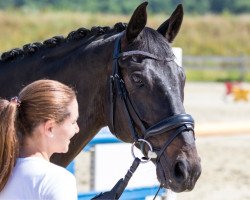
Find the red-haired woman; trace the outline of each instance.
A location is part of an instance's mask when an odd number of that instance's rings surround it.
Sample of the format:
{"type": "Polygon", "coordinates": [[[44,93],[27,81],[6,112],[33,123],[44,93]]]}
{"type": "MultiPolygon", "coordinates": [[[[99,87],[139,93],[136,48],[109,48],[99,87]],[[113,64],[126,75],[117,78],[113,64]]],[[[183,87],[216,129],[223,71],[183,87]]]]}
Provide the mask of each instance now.
{"type": "Polygon", "coordinates": [[[40,80],[32,83],[27,86],[20,92],[18,97],[14,97],[9,101],[0,99],[0,200],[18,199],[25,200],[51,199],[55,200],[70,199],[77,199],[76,182],[74,176],[65,169],[49,162],[50,157],[54,153],[64,153],[68,151],[68,146],[72,137],[80,131],[77,123],[78,113],[78,105],[75,92],[69,87],[59,82],[50,80],[40,80]]]}

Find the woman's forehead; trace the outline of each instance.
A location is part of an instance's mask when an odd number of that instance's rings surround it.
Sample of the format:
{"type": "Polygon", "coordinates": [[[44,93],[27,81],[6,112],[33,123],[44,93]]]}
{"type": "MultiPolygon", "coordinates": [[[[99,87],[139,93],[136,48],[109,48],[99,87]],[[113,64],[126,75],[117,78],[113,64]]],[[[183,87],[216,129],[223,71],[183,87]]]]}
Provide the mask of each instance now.
{"type": "Polygon", "coordinates": [[[68,109],[70,113],[70,116],[73,118],[78,118],[79,117],[78,104],[77,100],[76,99],[72,99],[74,100],[69,104],[68,109]]]}

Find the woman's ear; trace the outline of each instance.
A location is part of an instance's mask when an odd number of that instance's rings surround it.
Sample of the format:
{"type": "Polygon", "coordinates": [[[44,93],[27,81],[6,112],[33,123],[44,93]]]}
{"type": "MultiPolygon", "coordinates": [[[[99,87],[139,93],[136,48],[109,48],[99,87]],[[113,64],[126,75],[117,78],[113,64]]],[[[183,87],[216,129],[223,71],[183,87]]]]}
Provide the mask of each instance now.
{"type": "Polygon", "coordinates": [[[53,130],[54,129],[56,124],[55,120],[47,120],[44,124],[44,133],[47,137],[52,138],[54,137],[53,130]]]}

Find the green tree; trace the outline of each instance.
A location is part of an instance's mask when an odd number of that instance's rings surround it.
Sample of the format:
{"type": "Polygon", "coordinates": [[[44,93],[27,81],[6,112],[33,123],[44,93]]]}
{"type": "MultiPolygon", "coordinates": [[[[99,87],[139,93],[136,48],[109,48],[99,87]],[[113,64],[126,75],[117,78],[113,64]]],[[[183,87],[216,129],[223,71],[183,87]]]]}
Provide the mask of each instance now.
{"type": "MultiPolygon", "coordinates": [[[[7,0],[0,0],[0,9],[15,8],[20,8],[24,7],[34,9],[42,9],[46,8],[59,9],[78,11],[97,12],[111,13],[130,14],[143,0],[129,0],[125,1],[117,0],[7,0]]],[[[184,6],[185,13],[194,13],[203,14],[208,12],[221,14],[225,11],[238,14],[243,13],[250,13],[250,0],[149,0],[148,11],[152,13],[159,13],[170,14],[176,6],[177,4],[182,3],[184,6]]]]}
{"type": "Polygon", "coordinates": [[[234,7],[232,11],[235,13],[248,13],[246,12],[250,13],[250,1],[248,0],[236,0],[234,3],[234,7]]]}
{"type": "Polygon", "coordinates": [[[187,0],[189,1],[184,1],[183,3],[185,7],[186,12],[191,13],[196,13],[201,14],[206,13],[209,9],[209,1],[207,0],[187,0]]]}

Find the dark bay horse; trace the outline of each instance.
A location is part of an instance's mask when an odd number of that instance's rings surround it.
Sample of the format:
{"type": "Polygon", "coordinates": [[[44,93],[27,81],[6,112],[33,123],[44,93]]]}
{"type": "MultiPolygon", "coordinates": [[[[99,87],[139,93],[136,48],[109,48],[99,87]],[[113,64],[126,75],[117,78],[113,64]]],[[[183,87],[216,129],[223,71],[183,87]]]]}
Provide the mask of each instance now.
{"type": "Polygon", "coordinates": [[[72,86],[77,90],[80,116],[79,120],[80,132],[72,138],[68,153],[53,155],[52,162],[66,167],[82,149],[97,133],[103,127],[107,125],[115,136],[126,142],[135,142],[147,157],[150,148],[137,139],[145,139],[153,146],[153,153],[158,156],[151,159],[156,166],[158,180],[165,187],[177,192],[192,190],[201,172],[200,162],[195,145],[193,126],[193,119],[186,113],[183,105],[185,77],[183,68],[177,65],[170,45],[179,31],[183,17],[183,9],[180,4],[168,19],[156,30],[146,27],[147,16],[146,7],[146,2],[139,5],[134,12],[128,24],[118,23],[112,28],[108,27],[94,27],[90,30],[82,28],[72,32],[66,37],[57,36],[40,43],[34,43],[25,45],[21,48],[2,53],[0,61],[0,97],[9,99],[18,94],[22,87],[36,80],[45,78],[57,80],[72,86]]]}

